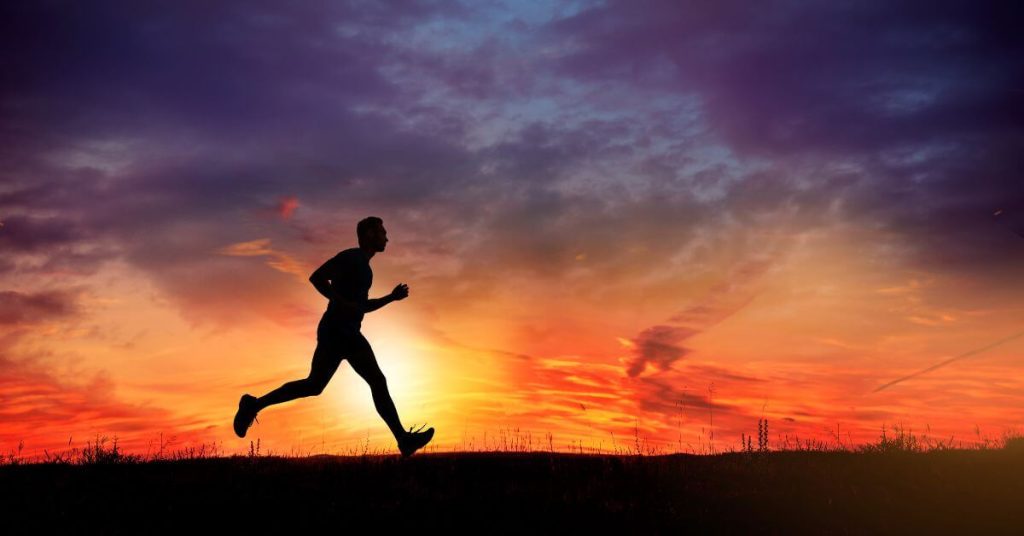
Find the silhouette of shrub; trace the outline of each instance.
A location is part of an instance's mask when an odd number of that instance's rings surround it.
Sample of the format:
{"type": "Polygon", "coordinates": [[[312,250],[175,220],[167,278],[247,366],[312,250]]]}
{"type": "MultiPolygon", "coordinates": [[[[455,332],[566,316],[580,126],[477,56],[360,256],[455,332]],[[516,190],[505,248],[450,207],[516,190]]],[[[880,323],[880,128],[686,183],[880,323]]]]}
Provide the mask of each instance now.
{"type": "Polygon", "coordinates": [[[1024,452],[1024,435],[1007,435],[1004,439],[1004,443],[1003,448],[1007,450],[1011,450],[1017,452],[1024,452]]]}

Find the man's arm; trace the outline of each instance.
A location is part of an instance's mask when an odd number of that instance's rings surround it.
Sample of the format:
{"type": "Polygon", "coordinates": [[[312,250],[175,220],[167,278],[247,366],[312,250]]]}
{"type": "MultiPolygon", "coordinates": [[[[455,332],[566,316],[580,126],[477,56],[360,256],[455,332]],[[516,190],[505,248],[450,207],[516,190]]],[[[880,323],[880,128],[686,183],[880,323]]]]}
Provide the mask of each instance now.
{"type": "Polygon", "coordinates": [[[367,313],[374,311],[390,303],[396,299],[390,294],[383,297],[375,299],[370,299],[366,302],[366,306],[364,312],[367,313]]]}
{"type": "Polygon", "coordinates": [[[315,274],[309,278],[311,282],[320,293],[331,301],[340,303],[347,308],[357,312],[368,313],[376,310],[394,301],[402,299],[406,296],[408,292],[405,286],[400,284],[392,293],[380,298],[370,299],[362,306],[357,302],[345,298],[337,294],[331,282],[327,279],[315,274]]]}
{"type": "Polygon", "coordinates": [[[311,274],[309,280],[320,293],[330,301],[341,304],[345,308],[355,312],[362,312],[362,308],[356,302],[346,299],[338,294],[331,281],[328,274],[334,273],[329,266],[337,258],[332,258],[327,261],[311,274]]]}
{"type": "Polygon", "coordinates": [[[399,283],[391,293],[383,297],[375,299],[371,299],[367,301],[365,312],[369,312],[374,311],[394,301],[402,300],[408,296],[408,286],[403,283],[399,283]]]}
{"type": "Polygon", "coordinates": [[[331,269],[330,263],[338,257],[329,260],[312,273],[309,279],[316,289],[330,301],[342,304],[346,308],[355,312],[368,313],[376,310],[394,301],[403,299],[408,296],[408,287],[404,284],[398,284],[390,294],[380,298],[367,300],[364,305],[345,298],[337,293],[329,274],[337,272],[331,269]]]}

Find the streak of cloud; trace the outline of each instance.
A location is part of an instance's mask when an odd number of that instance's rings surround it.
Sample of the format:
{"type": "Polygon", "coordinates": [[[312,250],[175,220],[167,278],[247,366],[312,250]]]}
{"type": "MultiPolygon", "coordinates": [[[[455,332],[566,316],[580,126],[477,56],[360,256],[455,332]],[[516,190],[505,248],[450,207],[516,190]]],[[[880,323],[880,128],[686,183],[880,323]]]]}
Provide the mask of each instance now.
{"type": "Polygon", "coordinates": [[[271,248],[271,239],[265,238],[251,241],[236,243],[220,248],[217,252],[223,255],[232,256],[265,256],[270,258],[265,264],[273,269],[299,277],[304,281],[308,280],[308,271],[306,266],[289,255],[271,248]]]}
{"type": "Polygon", "coordinates": [[[27,293],[16,291],[0,291],[0,325],[32,324],[52,319],[58,319],[74,315],[78,310],[76,293],[67,291],[50,291],[27,293]]]}
{"type": "Polygon", "coordinates": [[[966,352],[948,359],[909,375],[901,377],[882,385],[875,389],[873,392],[879,392],[899,383],[912,379],[950,364],[957,361],[986,351],[999,346],[1017,338],[1024,336],[1024,332],[1020,332],[977,349],[966,352]]]}
{"type": "MultiPolygon", "coordinates": [[[[993,219],[999,224],[1018,236],[1024,238],[1024,231],[1020,230],[1019,224],[1014,226],[1006,222],[1006,218],[1004,215],[1005,211],[1002,209],[998,209],[992,214],[993,219]]],[[[1022,220],[1019,216],[1016,220],[1022,220]]]]}
{"type": "Polygon", "coordinates": [[[741,262],[730,271],[723,281],[716,284],[696,302],[670,317],[669,322],[676,325],[656,325],[643,330],[629,343],[635,357],[627,365],[627,374],[631,377],[636,377],[643,373],[648,363],[655,365],[661,371],[669,370],[673,364],[691,352],[680,343],[695,336],[735,315],[748,306],[758,295],[754,288],[759,278],[774,266],[774,262],[762,259],[741,262]]]}

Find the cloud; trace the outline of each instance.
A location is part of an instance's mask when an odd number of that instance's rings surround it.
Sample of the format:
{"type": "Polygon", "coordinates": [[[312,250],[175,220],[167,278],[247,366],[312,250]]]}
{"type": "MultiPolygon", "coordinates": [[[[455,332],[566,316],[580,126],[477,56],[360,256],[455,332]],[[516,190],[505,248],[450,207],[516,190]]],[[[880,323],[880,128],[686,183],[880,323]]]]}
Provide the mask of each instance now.
{"type": "Polygon", "coordinates": [[[888,382],[876,388],[873,392],[879,392],[899,383],[915,378],[964,358],[977,354],[998,346],[1015,339],[1024,336],[1024,332],[1020,332],[991,343],[980,348],[975,349],[944,360],[928,367],[913,373],[888,382]]]}
{"type": "Polygon", "coordinates": [[[298,208],[299,204],[297,197],[293,196],[284,196],[279,199],[277,207],[277,212],[283,220],[287,220],[291,218],[294,211],[298,208]]]}
{"type": "Polygon", "coordinates": [[[288,273],[297,276],[303,281],[308,280],[308,273],[312,273],[304,265],[285,253],[270,248],[271,239],[267,238],[232,244],[217,250],[218,253],[229,256],[265,256],[271,258],[267,262],[267,266],[284,273],[288,273]]]}
{"type": "Polygon", "coordinates": [[[87,237],[73,220],[58,217],[44,218],[29,217],[18,215],[6,217],[4,228],[0,234],[0,246],[9,252],[31,252],[40,250],[50,246],[57,246],[76,242],[87,237]]]}
{"type": "MultiPolygon", "coordinates": [[[[556,67],[584,83],[636,86],[654,82],[662,91],[692,94],[702,101],[711,134],[720,136],[738,155],[777,162],[816,159],[822,162],[845,162],[857,179],[841,190],[823,187],[820,192],[843,196],[843,218],[856,225],[884,225],[909,253],[908,260],[919,267],[956,273],[999,275],[1004,279],[1024,263],[1024,252],[994,234],[986,214],[1005,203],[1022,204],[1024,185],[1019,179],[1015,146],[1021,134],[1021,116],[1014,104],[1014,82],[1024,74],[1017,58],[1024,49],[1024,39],[1006,23],[1009,7],[983,6],[971,2],[915,3],[897,5],[776,3],[754,6],[737,1],[698,6],[656,1],[640,11],[628,2],[611,2],[552,23],[545,35],[562,46],[556,67]]],[[[779,199],[778,182],[763,189],[768,199],[779,199]]],[[[828,181],[828,171],[812,180],[828,181]]],[[[763,207],[765,196],[753,200],[763,207]]]]}
{"type": "MultiPolygon", "coordinates": [[[[664,261],[730,221],[755,229],[790,218],[793,228],[850,224],[892,231],[883,238],[920,267],[1009,276],[1024,256],[975,216],[1024,197],[1016,174],[1011,116],[999,113],[1004,80],[992,74],[1011,66],[1018,40],[992,13],[965,7],[778,5],[754,8],[740,2],[698,7],[658,1],[639,11],[630,3],[614,2],[539,16],[443,3],[426,6],[294,6],[275,8],[228,3],[196,19],[192,3],[164,7],[100,4],[85,12],[39,5],[11,8],[18,30],[4,38],[26,51],[11,67],[17,75],[0,96],[15,105],[2,136],[6,188],[0,197],[8,227],[32,222],[33,230],[14,230],[6,240],[50,257],[54,269],[101,260],[66,248],[87,243],[108,258],[120,257],[171,282],[177,263],[203,264],[210,244],[178,237],[186,229],[203,229],[213,247],[252,239],[224,221],[267,207],[287,225],[260,234],[281,243],[297,238],[312,246],[337,243],[337,227],[372,211],[404,225],[409,239],[458,259],[458,277],[500,277],[517,273],[560,278],[581,267],[611,279],[651,269],[621,253],[625,243],[645,247],[664,261]],[[37,41],[36,28],[64,27],[63,41],[37,41]],[[51,221],[17,214],[21,211],[62,214],[51,221]],[[865,21],[886,31],[862,32],[865,21]]],[[[312,251],[290,255],[309,264],[324,253],[312,251]]]]}
{"type": "Polygon", "coordinates": [[[78,314],[77,293],[69,291],[47,291],[28,293],[7,290],[0,292],[0,325],[16,326],[21,325],[30,325],[53,319],[61,319],[78,314]]]}
{"type": "Polygon", "coordinates": [[[705,410],[733,411],[740,414],[745,413],[744,409],[714,401],[710,397],[689,392],[676,386],[676,382],[666,378],[644,377],[638,379],[637,390],[637,399],[639,408],[645,411],[670,416],[679,412],[681,406],[705,410]]]}
{"type": "Polygon", "coordinates": [[[115,394],[116,386],[105,372],[96,372],[91,379],[80,382],[68,382],[60,379],[50,370],[26,359],[16,360],[6,355],[0,355],[0,418],[5,424],[0,430],[0,445],[13,446],[23,441],[30,457],[42,457],[44,449],[49,450],[51,454],[71,448],[65,438],[81,438],[73,446],[94,438],[88,437],[93,431],[103,436],[117,435],[119,446],[127,452],[142,453],[156,430],[167,435],[206,442],[211,439],[210,433],[196,426],[194,417],[177,414],[169,409],[128,402],[120,399],[115,394]]]}
{"type": "Polygon", "coordinates": [[[676,325],[663,324],[646,328],[630,341],[634,356],[627,366],[627,374],[631,377],[640,376],[645,370],[648,363],[655,365],[661,373],[670,370],[674,363],[690,353],[690,349],[680,346],[682,342],[695,336],[738,313],[756,297],[758,280],[776,266],[777,260],[755,259],[737,264],[722,281],[713,285],[706,294],[693,304],[672,315],[668,321],[676,325]]]}
{"type": "Polygon", "coordinates": [[[674,362],[687,354],[689,350],[677,344],[699,332],[690,328],[659,325],[644,329],[633,341],[636,347],[637,356],[629,366],[627,371],[630,376],[634,377],[643,372],[646,364],[651,363],[656,365],[662,370],[668,369],[674,362]]]}
{"type": "MultiPolygon", "coordinates": [[[[179,238],[185,220],[220,244],[248,241],[223,219],[269,206],[287,225],[266,234],[270,239],[336,245],[338,224],[375,211],[405,225],[410,241],[426,242],[460,260],[458,278],[527,273],[559,278],[578,269],[582,250],[588,271],[613,278],[647,268],[620,252],[630,242],[668,258],[730,219],[757,228],[773,213],[792,219],[794,227],[836,224],[839,218],[891,227],[921,265],[990,271],[1021,259],[972,221],[960,172],[948,176],[949,188],[913,190],[910,180],[922,168],[950,165],[976,147],[954,138],[945,158],[940,145],[909,134],[937,132],[957,138],[957,122],[912,130],[891,128],[893,122],[916,124],[918,111],[904,117],[861,113],[862,98],[844,89],[862,82],[858,75],[942,70],[955,87],[967,62],[951,68],[941,61],[943,46],[973,54],[990,51],[995,64],[1007,57],[988,36],[979,37],[978,50],[954,40],[935,50],[912,38],[948,22],[975,37],[978,16],[960,18],[953,7],[917,20],[912,8],[778,6],[770,19],[741,4],[685,9],[658,2],[642,12],[620,2],[507,26],[508,38],[490,39],[466,31],[470,54],[454,54],[430,32],[469,30],[494,14],[450,3],[407,10],[382,5],[369,12],[342,4],[319,8],[295,6],[261,17],[262,9],[228,3],[191,25],[188,15],[196,7],[103,9],[61,14],[41,7],[20,7],[15,14],[27,29],[60,19],[71,31],[67,42],[39,43],[16,66],[26,75],[2,94],[12,101],[31,93],[40,105],[15,108],[16,125],[53,140],[32,145],[10,132],[7,207],[75,214],[21,240],[56,259],[58,244],[101,243],[107,257],[120,256],[148,271],[204,262],[205,244],[179,238]],[[892,42],[873,42],[852,20],[876,20],[899,37],[892,42]],[[480,58],[498,59],[511,67],[479,77],[480,58]],[[75,48],[72,43],[96,40],[133,52],[112,56],[106,47],[75,48]],[[180,44],[171,51],[155,44],[169,34],[180,44]],[[819,56],[806,54],[810,38],[820,39],[819,56]],[[827,149],[835,170],[813,159],[827,149]],[[902,131],[914,143],[884,142],[902,131]],[[46,70],[74,64],[54,79],[46,70]],[[810,125],[785,134],[779,125],[810,125]],[[741,83],[753,72],[762,83],[741,83]],[[327,21],[345,20],[340,32],[327,21]],[[54,178],[33,187],[40,175],[54,178]]],[[[1005,177],[973,194],[977,207],[1021,190],[1005,177]]],[[[991,177],[1008,169],[1009,152],[985,156],[991,177]]],[[[902,84],[896,79],[887,86],[867,86],[865,99],[876,99],[902,84]]],[[[986,78],[976,98],[992,93],[986,78]]],[[[314,263],[321,250],[296,262],[314,263]]],[[[941,94],[937,106],[960,93],[941,94]]],[[[168,270],[157,283],[174,279],[168,270]]]]}
{"type": "Polygon", "coordinates": [[[569,73],[587,80],[654,80],[665,89],[697,92],[705,101],[712,120],[732,142],[747,148],[771,151],[804,151],[810,148],[846,150],[851,147],[879,149],[898,141],[919,140],[928,130],[941,137],[957,126],[973,129],[979,125],[1010,127],[1012,122],[1000,113],[1013,97],[1007,78],[985,68],[1004,68],[1020,73],[1013,59],[1021,40],[1004,21],[1004,8],[985,8],[968,2],[918,3],[896,5],[771,3],[754,6],[738,1],[695,6],[666,1],[654,2],[641,11],[627,2],[610,2],[551,24],[551,41],[566,44],[557,62],[569,73]],[[960,78],[967,72],[986,74],[967,83],[960,78]],[[652,76],[657,70],[669,71],[658,79],[652,76]]]}

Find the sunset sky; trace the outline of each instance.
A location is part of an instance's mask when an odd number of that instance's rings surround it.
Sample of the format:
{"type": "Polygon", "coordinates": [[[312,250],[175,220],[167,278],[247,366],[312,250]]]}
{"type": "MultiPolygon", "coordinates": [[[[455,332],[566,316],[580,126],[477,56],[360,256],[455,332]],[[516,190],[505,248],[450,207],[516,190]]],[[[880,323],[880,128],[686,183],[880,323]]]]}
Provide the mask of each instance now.
{"type": "Polygon", "coordinates": [[[362,330],[373,347],[405,426],[434,425],[437,451],[500,446],[502,435],[530,435],[534,447],[614,449],[635,447],[635,436],[667,451],[704,451],[738,448],[741,434],[756,434],[758,419],[769,419],[772,444],[795,437],[863,444],[896,424],[930,437],[971,442],[1024,429],[1024,38],[1017,14],[975,2],[670,2],[24,2],[0,8],[3,76],[0,106],[0,451],[38,455],[114,435],[128,453],[213,443],[227,454],[249,452],[251,438],[275,454],[342,453],[358,447],[397,450],[364,382],[344,362],[323,394],[267,408],[243,440],[230,427],[242,393],[259,395],[308,374],[319,319],[328,304],[307,279],[323,261],[356,244],[355,223],[369,214],[383,218],[390,242],[373,260],[373,299],[406,282],[411,295],[366,316],[362,330]],[[885,388],[881,386],[945,361],[943,366],[885,388]]]}

